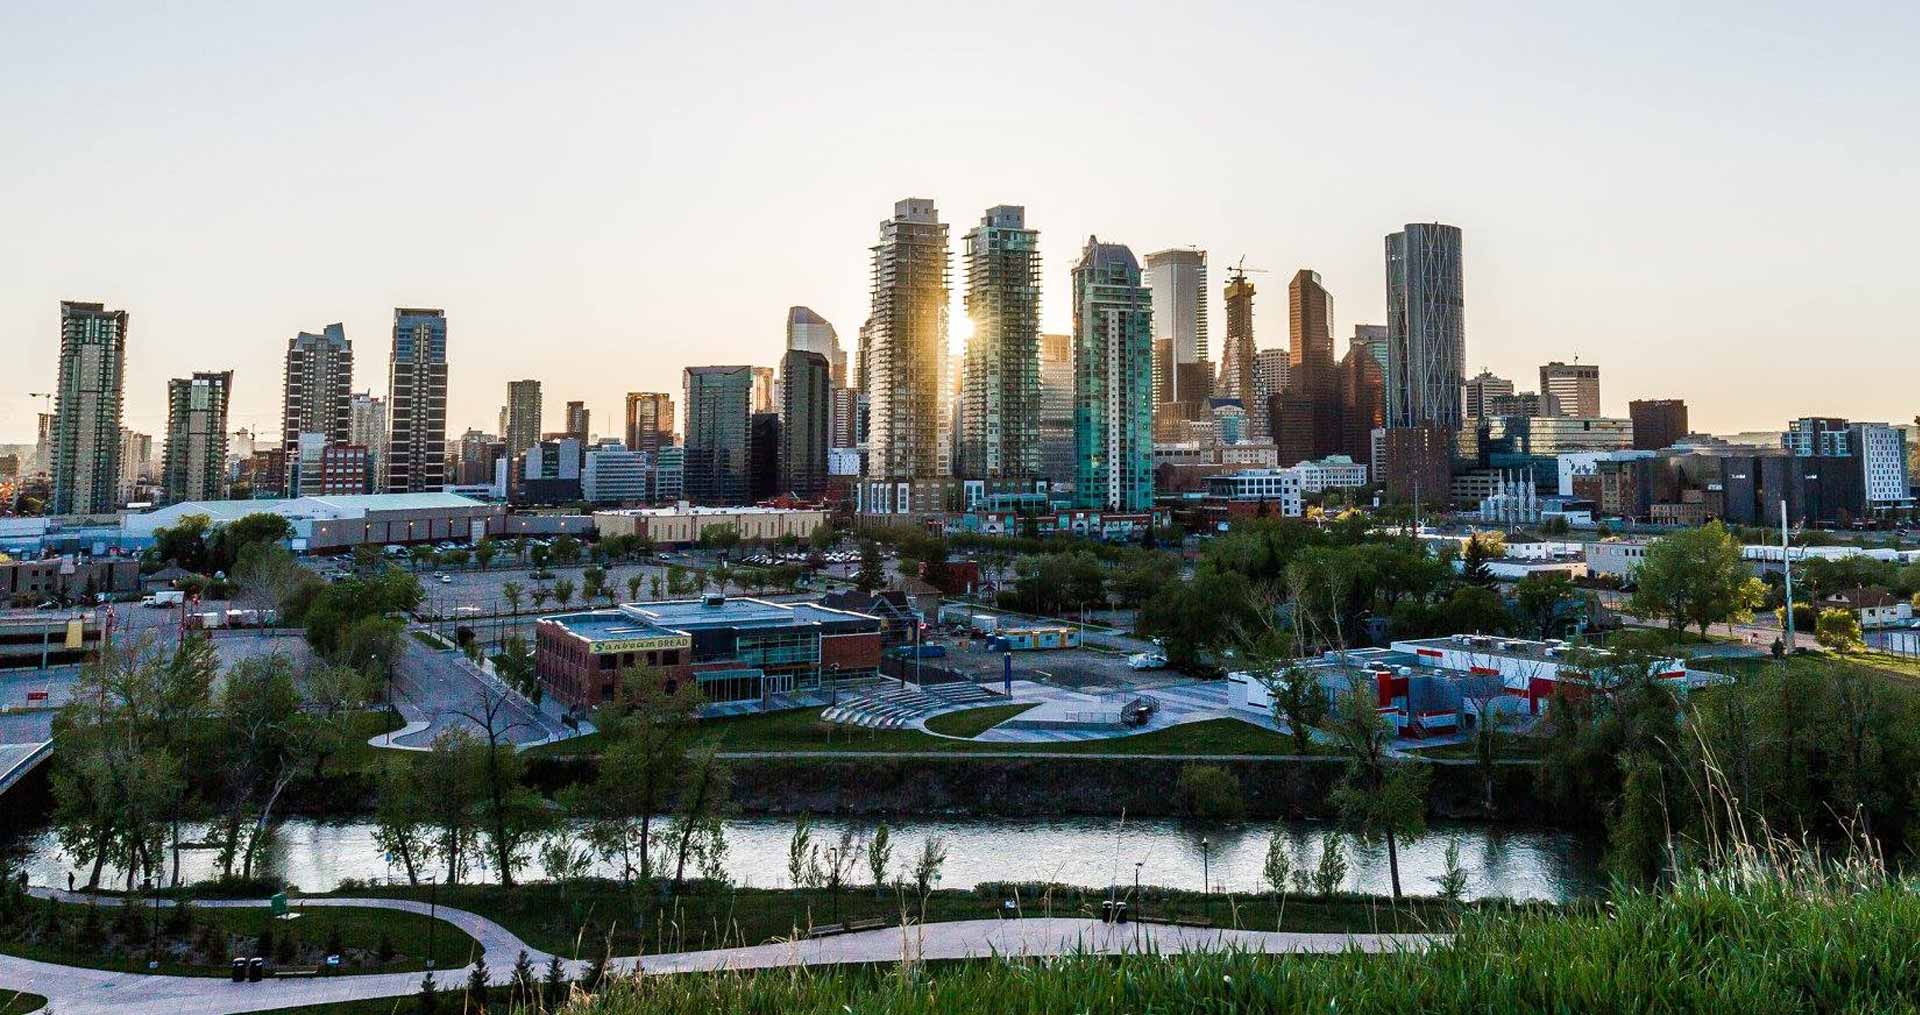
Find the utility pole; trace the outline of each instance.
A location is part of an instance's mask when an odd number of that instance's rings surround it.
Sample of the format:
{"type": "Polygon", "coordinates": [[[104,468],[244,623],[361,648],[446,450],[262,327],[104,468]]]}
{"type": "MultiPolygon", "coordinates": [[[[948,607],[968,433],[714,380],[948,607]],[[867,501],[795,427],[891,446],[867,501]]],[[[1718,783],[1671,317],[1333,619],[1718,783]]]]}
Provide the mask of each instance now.
{"type": "Polygon", "coordinates": [[[1788,526],[1787,501],[1783,498],[1780,503],[1783,568],[1785,577],[1784,586],[1785,646],[1786,654],[1790,655],[1794,651],[1796,639],[1795,618],[1788,526]]]}

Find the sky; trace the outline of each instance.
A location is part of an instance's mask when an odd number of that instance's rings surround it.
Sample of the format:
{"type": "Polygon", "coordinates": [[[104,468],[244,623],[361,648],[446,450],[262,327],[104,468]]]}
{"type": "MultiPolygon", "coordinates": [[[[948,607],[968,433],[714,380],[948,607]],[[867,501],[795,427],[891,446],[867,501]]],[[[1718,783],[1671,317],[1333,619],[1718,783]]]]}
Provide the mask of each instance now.
{"type": "Polygon", "coordinates": [[[684,365],[778,362],[787,306],[808,304],[837,326],[849,350],[868,309],[869,246],[898,198],[931,197],[953,230],[956,340],[961,327],[959,237],[992,204],[1021,204],[1042,236],[1045,331],[1070,330],[1069,268],[1090,234],[1145,252],[1190,244],[1210,251],[1214,355],[1224,336],[1220,289],[1230,262],[1257,267],[1256,342],[1286,345],[1286,278],[1312,267],[1332,292],[1339,349],[1356,324],[1384,320],[1383,236],[1412,221],[1444,221],[1464,229],[1468,374],[1486,367],[1532,390],[1541,362],[1578,358],[1601,366],[1603,411],[1624,416],[1629,398],[1685,397],[1697,431],[1775,429],[1798,414],[1906,421],[1920,411],[1920,257],[1919,63],[1920,5],[1854,3],[1370,4],[460,3],[100,3],[17,0],[0,6],[0,441],[27,441],[56,372],[59,300],[101,301],[130,313],[125,424],[163,433],[166,379],[204,369],[235,371],[231,426],[278,432],[285,340],[339,320],[356,346],[356,388],[384,392],[393,306],[445,307],[450,323],[450,431],[494,428],[508,379],[540,378],[552,430],[567,399],[586,399],[598,433],[615,433],[624,391],[679,390],[684,365]]]}

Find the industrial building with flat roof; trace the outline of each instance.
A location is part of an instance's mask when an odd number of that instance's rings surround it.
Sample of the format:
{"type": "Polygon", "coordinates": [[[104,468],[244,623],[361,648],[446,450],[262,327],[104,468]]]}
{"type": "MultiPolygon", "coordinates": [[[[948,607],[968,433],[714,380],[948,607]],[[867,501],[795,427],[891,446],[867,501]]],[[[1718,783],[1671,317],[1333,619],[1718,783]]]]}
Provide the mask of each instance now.
{"type": "Polygon", "coordinates": [[[573,708],[589,708],[619,697],[626,674],[639,670],[657,671],[671,684],[694,678],[707,702],[768,702],[775,695],[818,688],[833,681],[873,676],[880,665],[883,621],[875,616],[808,603],[776,603],[758,599],[710,595],[699,599],[627,604],[619,607],[541,617],[536,628],[535,673],[551,694],[573,708]]]}
{"type": "Polygon", "coordinates": [[[121,527],[128,536],[151,540],[156,530],[175,525],[186,516],[205,515],[217,526],[257,513],[273,513],[285,518],[294,528],[293,547],[296,551],[325,552],[365,544],[411,543],[444,540],[469,541],[503,528],[505,506],[485,503],[451,493],[407,493],[305,497],[282,499],[192,501],[170,505],[151,512],[125,515],[121,527]]]}
{"type": "Polygon", "coordinates": [[[805,539],[828,521],[825,509],[795,509],[753,506],[723,507],[694,506],[683,500],[673,506],[595,512],[592,520],[602,536],[645,535],[658,545],[682,546],[694,544],[707,529],[733,527],[742,539],[774,540],[787,535],[805,539]]]}

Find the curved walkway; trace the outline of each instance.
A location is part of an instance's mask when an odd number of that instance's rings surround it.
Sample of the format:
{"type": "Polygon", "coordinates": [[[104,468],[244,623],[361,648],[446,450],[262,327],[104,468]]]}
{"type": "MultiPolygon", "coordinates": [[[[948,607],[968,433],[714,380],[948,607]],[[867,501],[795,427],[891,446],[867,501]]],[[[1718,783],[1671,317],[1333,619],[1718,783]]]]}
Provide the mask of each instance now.
{"type": "MultiPolygon", "coordinates": [[[[1269,953],[1376,952],[1424,948],[1436,939],[1425,935],[1290,933],[1135,924],[1114,925],[1078,918],[1028,918],[1011,920],[983,919],[889,928],[793,942],[612,959],[609,968],[623,972],[674,973],[874,962],[1151,951],[1162,953],[1233,948],[1269,953]]],[[[48,997],[50,1010],[66,1015],[170,1015],[179,1011],[237,1013],[406,995],[418,991],[423,973],[367,974],[235,984],[224,978],[131,973],[72,967],[0,954],[0,990],[22,990],[48,997]]],[[[495,922],[463,910],[400,899],[327,897],[298,899],[301,908],[330,906],[385,909],[437,915],[481,943],[495,982],[504,982],[515,957],[524,949],[537,969],[550,958],[495,922]]],[[[436,972],[436,982],[448,988],[464,984],[472,966],[436,972]]],[[[195,900],[196,907],[266,907],[266,900],[195,900]]],[[[85,903],[85,894],[33,887],[32,896],[85,903]]],[[[569,976],[581,975],[585,962],[566,961],[569,976]]]]}

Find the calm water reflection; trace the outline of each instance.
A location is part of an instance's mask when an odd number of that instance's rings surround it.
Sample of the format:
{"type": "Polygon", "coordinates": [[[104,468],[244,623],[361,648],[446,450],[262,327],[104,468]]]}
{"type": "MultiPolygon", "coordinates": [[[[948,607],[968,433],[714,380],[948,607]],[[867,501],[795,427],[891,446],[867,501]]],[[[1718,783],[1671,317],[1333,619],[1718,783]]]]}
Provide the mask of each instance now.
{"type": "MultiPolygon", "coordinates": [[[[1217,890],[1258,892],[1273,825],[1195,826],[1169,820],[1127,821],[1087,818],[1048,820],[913,818],[892,826],[895,866],[902,866],[927,836],[941,835],[950,847],[941,886],[968,887],[987,881],[1052,881],[1092,887],[1133,882],[1136,864],[1144,884],[1199,889],[1205,876],[1217,890]]],[[[1400,849],[1403,888],[1410,893],[1433,894],[1449,842],[1458,842],[1471,896],[1563,901],[1598,889],[1597,849],[1572,834],[1541,830],[1508,830],[1476,825],[1435,825],[1424,839],[1400,849]]],[[[269,864],[290,882],[312,892],[333,889],[342,879],[404,877],[373,844],[370,824],[292,821],[283,826],[269,864]]],[[[762,887],[785,886],[791,820],[746,817],[728,822],[728,869],[737,883],[762,887]]],[[[52,832],[42,829],[19,836],[9,849],[37,884],[64,884],[71,868],[52,832]]],[[[1391,889],[1384,847],[1349,841],[1349,890],[1386,894],[1391,889]]],[[[1279,826],[1298,867],[1317,863],[1322,825],[1292,823],[1279,826]]],[[[815,841],[825,847],[846,828],[863,837],[875,826],[870,820],[815,822],[815,841]]],[[[213,851],[189,851],[182,856],[183,876],[191,881],[210,877],[216,867],[213,851]]],[[[491,870],[476,869],[472,880],[494,880],[491,870]]],[[[597,873],[615,875],[615,868],[602,866],[597,873]]],[[[540,876],[537,868],[522,874],[523,879],[540,876]]]]}

